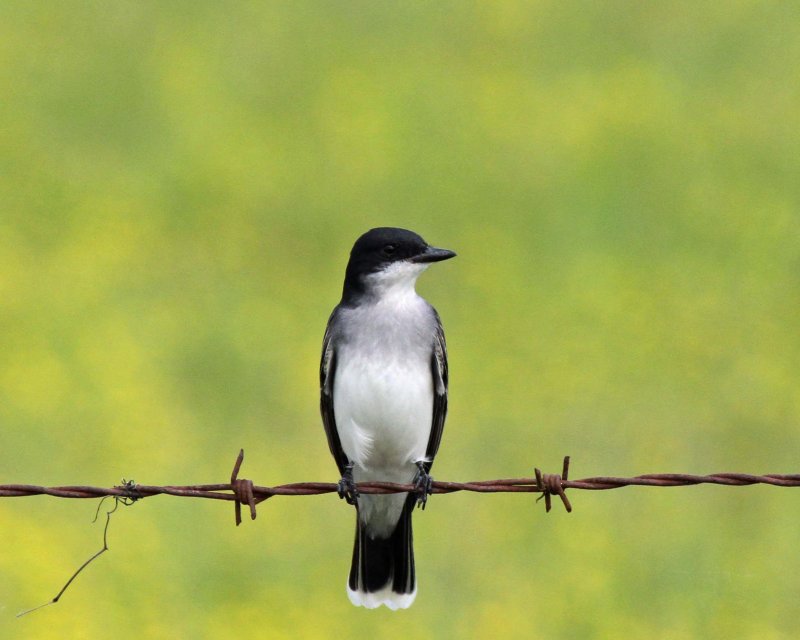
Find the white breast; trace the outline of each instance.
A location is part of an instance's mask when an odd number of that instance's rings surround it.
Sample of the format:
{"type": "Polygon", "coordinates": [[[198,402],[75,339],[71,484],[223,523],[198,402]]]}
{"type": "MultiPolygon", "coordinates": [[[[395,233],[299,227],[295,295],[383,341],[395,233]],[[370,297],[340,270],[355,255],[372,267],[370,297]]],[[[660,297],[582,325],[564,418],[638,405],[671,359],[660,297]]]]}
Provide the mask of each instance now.
{"type": "Polygon", "coordinates": [[[336,423],[343,451],[355,465],[355,479],[408,482],[417,470],[413,463],[424,458],[431,429],[433,402],[433,387],[430,363],[435,319],[430,308],[411,288],[409,292],[399,291],[397,296],[385,296],[378,302],[343,311],[347,333],[338,348],[337,359],[338,363],[333,390],[336,423]]]}

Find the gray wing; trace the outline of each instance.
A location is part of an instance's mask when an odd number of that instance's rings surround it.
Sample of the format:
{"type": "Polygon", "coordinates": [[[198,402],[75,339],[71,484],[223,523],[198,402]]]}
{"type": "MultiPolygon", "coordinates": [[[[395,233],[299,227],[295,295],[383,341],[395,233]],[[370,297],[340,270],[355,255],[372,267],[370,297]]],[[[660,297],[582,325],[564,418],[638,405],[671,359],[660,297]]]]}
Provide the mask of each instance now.
{"type": "Polygon", "coordinates": [[[446,344],[443,328],[438,314],[434,311],[436,322],[436,331],[434,341],[434,347],[431,359],[431,369],[434,389],[432,422],[430,435],[426,452],[427,462],[426,467],[429,471],[440,444],[447,411],[448,387],[448,368],[446,344]]]}
{"type": "Polygon", "coordinates": [[[336,369],[336,354],[332,339],[331,325],[337,312],[335,308],[329,319],[323,340],[320,368],[320,409],[330,451],[334,458],[341,474],[343,474],[348,461],[346,456],[342,449],[335,420],[333,392],[336,369]]]}

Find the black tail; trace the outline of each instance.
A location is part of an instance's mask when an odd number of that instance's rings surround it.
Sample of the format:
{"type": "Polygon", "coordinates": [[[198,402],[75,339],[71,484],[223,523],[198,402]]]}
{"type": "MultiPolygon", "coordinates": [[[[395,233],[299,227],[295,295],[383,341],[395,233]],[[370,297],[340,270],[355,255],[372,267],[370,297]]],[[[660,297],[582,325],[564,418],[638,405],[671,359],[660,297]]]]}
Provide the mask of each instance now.
{"type": "Polygon", "coordinates": [[[395,529],[388,538],[372,538],[359,518],[357,520],[356,533],[350,574],[348,584],[348,593],[352,602],[357,605],[373,608],[383,604],[392,609],[406,608],[411,605],[416,594],[416,584],[413,548],[412,513],[416,503],[416,496],[411,493],[406,501],[401,516],[395,529]]]}

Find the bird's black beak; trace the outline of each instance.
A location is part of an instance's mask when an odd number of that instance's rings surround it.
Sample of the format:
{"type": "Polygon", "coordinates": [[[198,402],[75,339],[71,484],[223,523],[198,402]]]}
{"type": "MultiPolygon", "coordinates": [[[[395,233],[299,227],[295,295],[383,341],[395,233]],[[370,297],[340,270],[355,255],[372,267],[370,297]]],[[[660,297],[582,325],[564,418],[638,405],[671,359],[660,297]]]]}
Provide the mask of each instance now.
{"type": "Polygon", "coordinates": [[[446,260],[455,257],[456,253],[450,250],[428,246],[423,252],[411,258],[410,261],[417,263],[431,263],[446,260]]]}

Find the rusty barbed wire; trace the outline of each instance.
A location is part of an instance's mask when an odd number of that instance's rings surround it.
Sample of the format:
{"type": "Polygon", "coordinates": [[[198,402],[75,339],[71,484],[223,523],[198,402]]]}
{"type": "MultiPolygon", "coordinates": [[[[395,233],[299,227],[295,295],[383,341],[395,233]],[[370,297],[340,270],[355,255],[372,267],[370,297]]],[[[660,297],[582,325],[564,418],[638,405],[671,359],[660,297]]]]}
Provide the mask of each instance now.
{"type": "MultiPolygon", "coordinates": [[[[102,548],[81,564],[52,599],[16,614],[20,617],[57,603],[79,574],[108,549],[108,532],[111,517],[120,504],[129,505],[150,496],[161,495],[234,501],[236,526],[241,525],[241,508],[244,503],[249,507],[251,519],[256,519],[256,504],[274,496],[320,495],[339,492],[338,483],[302,482],[267,487],[254,485],[251,480],[238,478],[245,452],[241,449],[234,464],[229,483],[179,486],[153,486],[137,484],[130,480],[122,480],[122,484],[107,488],[86,486],[67,486],[47,487],[34,485],[12,484],[0,485],[0,497],[22,497],[38,495],[77,499],[102,498],[95,516],[96,520],[104,500],[109,497],[114,498],[114,507],[106,513],[102,548]]],[[[433,481],[432,493],[443,494],[464,491],[483,493],[540,493],[545,502],[546,511],[550,512],[552,495],[558,495],[568,513],[572,511],[572,506],[565,493],[567,489],[607,490],[631,486],[670,487],[709,484],[728,486],[743,486],[761,484],[784,487],[800,487],[800,474],[784,475],[775,474],[757,475],[738,473],[721,473],[702,476],[685,474],[649,474],[632,477],[594,477],[577,480],[568,480],[570,457],[565,455],[561,474],[546,474],[536,467],[533,478],[527,477],[465,482],[433,481]]],[[[357,483],[358,492],[366,494],[382,494],[415,491],[415,485],[384,482],[357,483]]]]}
{"type": "MultiPolygon", "coordinates": [[[[267,487],[254,485],[251,480],[238,478],[245,452],[240,450],[233,468],[229,483],[180,486],[153,486],[136,484],[131,480],[122,480],[122,484],[108,488],[85,486],[66,486],[48,487],[33,485],[11,484],[0,485],[0,497],[22,497],[38,495],[78,499],[101,498],[95,517],[95,521],[105,498],[114,497],[114,507],[106,513],[102,548],[81,564],[52,599],[16,614],[20,617],[57,603],[79,574],[108,549],[108,532],[111,516],[120,504],[130,505],[146,497],[161,495],[234,501],[236,526],[241,525],[241,508],[244,503],[249,507],[251,519],[256,519],[256,504],[274,496],[318,495],[339,492],[338,483],[302,482],[267,487]]],[[[565,493],[567,489],[607,490],[631,486],[670,487],[710,484],[729,486],[743,486],[761,484],[784,487],[800,487],[800,474],[784,475],[775,474],[757,475],[738,473],[721,473],[702,476],[685,474],[649,474],[632,477],[596,477],[574,480],[568,479],[570,458],[565,456],[561,474],[546,474],[536,467],[534,477],[513,478],[468,482],[433,481],[432,493],[443,494],[464,491],[483,493],[539,493],[544,500],[547,513],[551,510],[551,497],[557,494],[568,513],[572,511],[572,506],[565,493]]],[[[366,494],[380,494],[415,491],[415,485],[384,482],[357,483],[358,492],[366,494]]]]}
{"type": "MultiPolygon", "coordinates": [[[[709,484],[728,486],[746,486],[760,484],[782,487],[800,487],[800,474],[774,474],[758,475],[739,473],[719,473],[707,475],[673,474],[648,474],[632,477],[593,477],[576,480],[568,480],[569,460],[566,456],[561,474],[546,474],[535,468],[535,476],[466,482],[433,481],[433,494],[446,494],[461,491],[484,493],[540,493],[545,500],[546,510],[550,512],[552,495],[558,495],[568,512],[573,509],[565,493],[566,489],[595,490],[608,490],[631,486],[673,487],[709,484]]],[[[129,482],[109,488],[85,486],[64,486],[50,487],[16,484],[0,485],[0,497],[21,497],[37,495],[81,499],[112,496],[133,501],[157,495],[223,500],[235,502],[236,525],[241,523],[241,504],[249,505],[251,519],[256,519],[256,504],[275,496],[300,496],[337,493],[337,483],[315,482],[299,482],[268,487],[255,485],[251,480],[237,478],[245,454],[242,449],[237,458],[229,483],[177,486],[155,486],[136,484],[129,482]]],[[[385,482],[370,482],[357,484],[358,491],[365,494],[383,494],[414,491],[414,485],[385,482]]]]}

